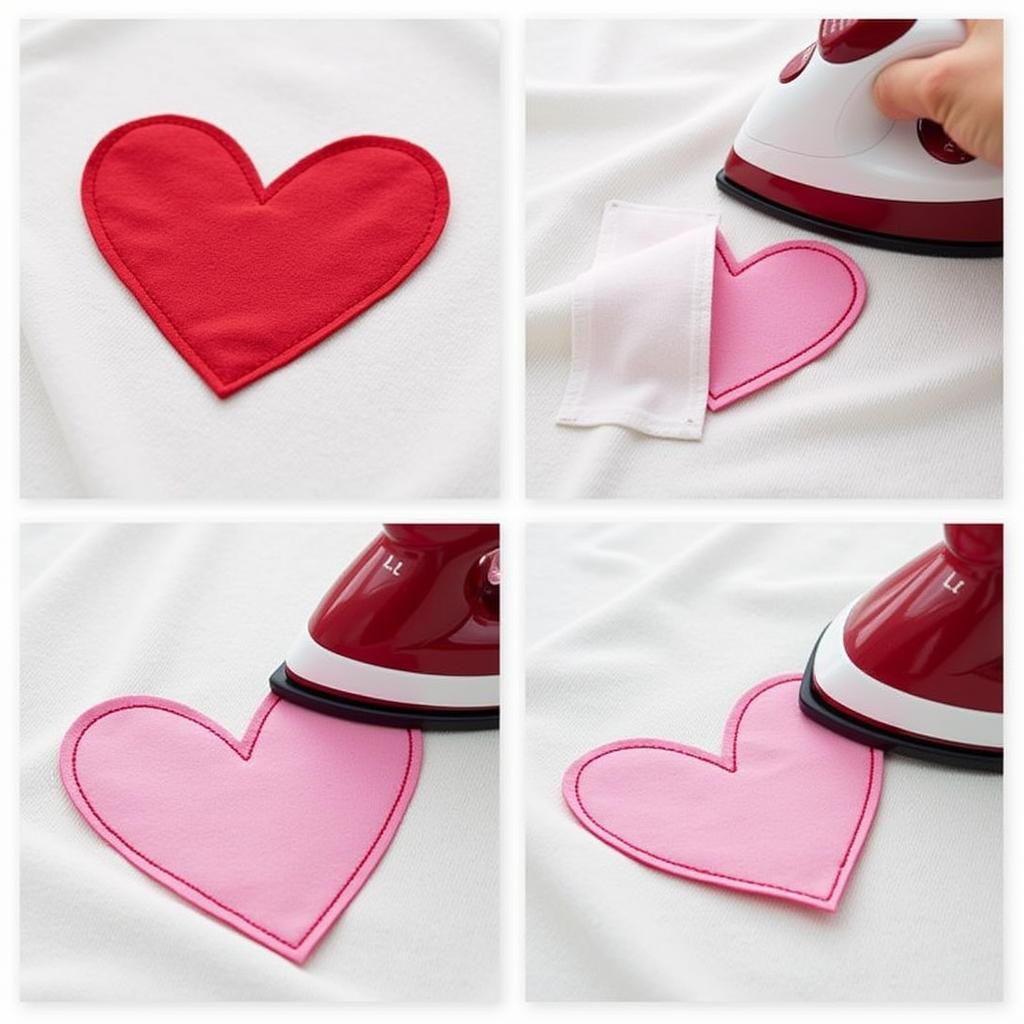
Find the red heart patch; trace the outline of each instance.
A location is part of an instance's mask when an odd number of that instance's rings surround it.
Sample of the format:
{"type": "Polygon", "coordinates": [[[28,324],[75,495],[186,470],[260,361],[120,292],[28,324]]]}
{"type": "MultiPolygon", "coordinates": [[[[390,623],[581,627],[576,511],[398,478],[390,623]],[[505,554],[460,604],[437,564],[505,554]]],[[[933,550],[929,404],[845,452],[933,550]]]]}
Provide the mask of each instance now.
{"type": "Polygon", "coordinates": [[[164,114],[124,124],[104,137],[88,157],[80,191],[89,228],[104,257],[170,342],[219,397],[224,398],[305,352],[398,286],[430,252],[444,228],[450,203],[444,170],[428,152],[404,140],[362,135],[337,141],[305,157],[265,188],[243,148],[217,127],[192,118],[164,114]]]}

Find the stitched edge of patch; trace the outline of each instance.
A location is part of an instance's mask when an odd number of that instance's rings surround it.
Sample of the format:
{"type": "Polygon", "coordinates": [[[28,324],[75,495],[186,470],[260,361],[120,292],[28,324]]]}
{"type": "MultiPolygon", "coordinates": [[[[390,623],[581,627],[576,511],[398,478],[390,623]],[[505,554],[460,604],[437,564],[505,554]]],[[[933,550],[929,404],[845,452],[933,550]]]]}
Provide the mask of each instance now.
{"type": "MultiPolygon", "coordinates": [[[[628,857],[630,849],[664,865],[667,873],[713,884],[736,882],[743,886],[724,886],[735,890],[785,898],[798,896],[825,910],[834,911],[856,859],[852,855],[855,847],[862,847],[872,824],[880,795],[883,752],[866,746],[869,756],[867,785],[858,817],[828,892],[824,896],[753,879],[747,879],[676,861],[634,844],[605,826],[588,811],[579,790],[582,773],[592,763],[602,757],[627,749],[659,749],[697,759],[732,773],[736,773],[739,730],[746,711],[761,694],[779,685],[799,683],[801,675],[774,676],[757,685],[741,696],[731,710],[723,731],[722,755],[671,741],[644,739],[621,740],[595,748],[570,765],[563,778],[563,797],[571,812],[578,818],[577,808],[597,831],[592,834],[628,857]]],[[[658,868],[657,864],[641,860],[646,866],[658,868]]]]}
{"type": "Polygon", "coordinates": [[[354,136],[332,142],[301,159],[264,187],[254,165],[244,150],[230,135],[208,122],[180,115],[155,115],[129,122],[112,130],[97,143],[86,162],[80,188],[81,201],[87,224],[101,254],[167,340],[220,398],[225,398],[258,379],[293,360],[339,329],[393,290],[413,272],[432,250],[444,229],[450,206],[448,183],[443,168],[429,152],[405,140],[381,136],[354,136]],[[191,345],[123,258],[107,232],[95,198],[96,179],[104,158],[116,142],[132,131],[155,125],[173,125],[203,132],[221,145],[238,165],[260,204],[267,202],[288,183],[316,163],[345,151],[361,148],[385,148],[402,152],[418,161],[431,177],[434,187],[434,211],[423,237],[399,269],[367,295],[333,316],[325,325],[312,331],[255,369],[229,381],[224,381],[191,345]]]}
{"type": "Polygon", "coordinates": [[[416,786],[422,751],[421,742],[414,730],[406,729],[408,744],[406,763],[396,796],[378,831],[364,853],[338,890],[296,943],[291,942],[151,858],[133,845],[105,821],[92,804],[78,775],[77,764],[78,747],[88,730],[107,716],[132,709],[147,708],[177,715],[205,729],[223,742],[244,761],[250,760],[265,723],[282,698],[270,693],[261,703],[252,717],[242,738],[237,740],[212,720],[186,705],[156,697],[134,696],[117,698],[97,704],[78,717],[65,734],[59,754],[61,780],[75,808],[94,832],[137,869],[175,894],[182,896],[167,879],[185,886],[206,902],[224,913],[217,913],[194,901],[187,901],[195,908],[237,929],[250,938],[256,938],[235,923],[240,921],[266,936],[265,946],[298,963],[303,963],[353,897],[344,898],[350,885],[357,879],[389,829],[397,813],[407,807],[416,786]]]}
{"type": "MultiPolygon", "coordinates": [[[[731,277],[736,278],[749,268],[779,252],[805,250],[815,251],[836,259],[851,278],[853,291],[847,307],[833,325],[823,334],[799,351],[718,393],[708,390],[708,407],[710,411],[718,411],[739,400],[756,392],[759,388],[751,388],[733,397],[728,396],[795,362],[820,345],[820,350],[814,357],[791,368],[782,376],[787,376],[814,361],[838,343],[859,317],[866,297],[866,282],[858,265],[842,251],[828,244],[802,240],[778,243],[756,252],[743,261],[737,261],[724,237],[719,231],[715,248],[731,277]]],[[[777,383],[781,378],[768,383],[777,383]]]]}

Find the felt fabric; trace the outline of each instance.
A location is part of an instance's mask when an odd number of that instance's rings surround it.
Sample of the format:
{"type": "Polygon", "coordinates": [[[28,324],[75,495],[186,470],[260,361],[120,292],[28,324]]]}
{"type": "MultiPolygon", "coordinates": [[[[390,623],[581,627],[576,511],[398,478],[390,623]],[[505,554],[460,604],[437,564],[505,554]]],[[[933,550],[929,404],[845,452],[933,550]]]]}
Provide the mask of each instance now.
{"type": "Polygon", "coordinates": [[[60,748],[60,775],[71,801],[93,829],[132,864],[191,903],[290,960],[302,964],[369,878],[397,831],[416,786],[423,750],[419,731],[366,725],[315,713],[271,695],[262,701],[242,739],[236,740],[212,720],[184,705],[154,697],[134,696],[111,699],[84,712],[69,729],[60,748]]]}
{"type": "Polygon", "coordinates": [[[613,200],[605,206],[593,267],[574,281],[572,307],[572,362],[557,422],[570,426],[620,425],[654,437],[694,440],[702,438],[705,408],[718,410],[786,376],[824,353],[841,338],[861,313],[866,295],[865,279],[854,261],[832,245],[800,241],[779,243],[738,262],[717,227],[716,213],[645,206],[613,200]]]}
{"type": "Polygon", "coordinates": [[[837,242],[861,268],[872,292],[852,333],[823,358],[706,420],[701,444],[676,444],[613,425],[571,431],[555,422],[572,363],[572,284],[592,263],[603,207],[612,197],[646,205],[716,211],[732,252],[744,259],[784,240],[830,241],[770,217],[718,192],[714,180],[750,107],[787,61],[816,37],[817,18],[535,19],[525,27],[526,146],[525,151],[526,489],[534,499],[827,498],[993,498],[1003,494],[1003,261],[919,257],[837,242]]]}
{"type": "Polygon", "coordinates": [[[707,402],[716,215],[698,211],[663,209],[612,201],[605,206],[593,268],[575,280],[573,295],[572,364],[557,422],[567,426],[587,426],[614,423],[657,437],[697,440],[701,436],[707,402]]]}
{"type": "Polygon", "coordinates": [[[401,284],[434,247],[448,217],[448,184],[440,164],[422,148],[400,139],[364,135],[331,143],[299,161],[265,188],[245,151],[218,127],[190,117],[167,115],[142,118],[113,130],[99,142],[86,163],[81,186],[82,205],[94,238],[107,261],[175,348],[220,398],[224,398],[305,352],[401,284]]]}
{"type": "MultiPolygon", "coordinates": [[[[117,1003],[490,1003],[500,996],[499,731],[423,734],[422,772],[400,827],[367,883],[300,968],[172,894],[111,850],[74,807],[61,783],[56,752],[76,715],[119,694],[145,694],[198,710],[237,742],[245,735],[274,670],[335,578],[379,531],[379,522],[316,523],[34,524],[23,527],[20,542],[19,828],[20,902],[18,906],[20,997],[28,1002],[117,1003]]],[[[209,404],[212,397],[191,378],[189,385],[209,404]]],[[[304,785],[319,792],[320,782],[305,774],[304,785]]],[[[258,769],[263,735],[249,766],[258,769]]],[[[218,408],[245,400],[250,388],[218,408]]],[[[322,822],[338,820],[328,807],[322,822]]]]}
{"type": "Polygon", "coordinates": [[[829,911],[835,911],[873,821],[881,790],[883,754],[834,734],[801,714],[798,702],[800,675],[784,675],[766,681],[740,697],[727,721],[720,755],[665,739],[629,739],[607,744],[580,757],[564,774],[563,797],[581,824],[604,842],[643,863],[672,874],[746,892],[784,899],[829,911]]]}
{"type": "MultiPolygon", "coordinates": [[[[525,699],[523,772],[526,842],[525,946],[527,999],[539,1001],[671,1001],[767,1004],[967,1003],[1002,999],[1005,943],[1004,786],[1002,778],[886,754],[883,789],[874,823],[835,913],[727,890],[646,867],[600,842],[581,826],[560,795],[565,769],[583,753],[626,737],[658,737],[720,755],[724,725],[746,684],[803,667],[825,623],[858,595],[937,541],[940,525],[920,522],[675,522],[531,523],[525,532],[525,699]]],[[[708,422],[704,445],[716,423],[742,412],[745,401],[708,422]]]]}
{"type": "MultiPolygon", "coordinates": [[[[23,22],[20,76],[21,457],[21,494],[27,498],[93,497],[106,499],[301,502],[495,497],[499,490],[501,398],[501,194],[499,27],[497,21],[454,19],[156,19],[23,22]],[[187,114],[231,133],[267,184],[331,140],[368,134],[411,140],[442,163],[452,197],[451,212],[435,248],[401,286],[285,367],[217,402],[96,248],[79,197],[83,167],[98,141],[115,126],[167,111],[187,114]]],[[[301,175],[266,205],[268,212],[306,177],[301,175]]]]}
{"type": "MultiPolygon", "coordinates": [[[[709,409],[718,410],[794,372],[828,351],[856,321],[864,305],[867,289],[863,274],[850,256],[833,246],[811,241],[781,242],[740,261],[735,258],[720,232],[716,244],[708,400],[709,409]]],[[[785,394],[776,397],[784,403],[785,394]]]]}

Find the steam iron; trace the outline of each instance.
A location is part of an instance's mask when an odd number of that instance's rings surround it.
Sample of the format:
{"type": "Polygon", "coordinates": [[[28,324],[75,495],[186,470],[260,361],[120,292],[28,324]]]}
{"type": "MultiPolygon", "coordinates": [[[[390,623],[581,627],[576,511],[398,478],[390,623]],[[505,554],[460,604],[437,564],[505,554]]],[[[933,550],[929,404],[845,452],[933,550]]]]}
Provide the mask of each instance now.
{"type": "Polygon", "coordinates": [[[497,727],[499,719],[499,612],[500,562],[498,525],[441,525],[385,524],[383,531],[334,583],[269,681],[276,694],[316,711],[370,723],[410,728],[481,729],[497,727]]]}
{"type": "Polygon", "coordinates": [[[820,23],[817,40],[795,55],[758,99],[741,128],[717,181],[719,189],[755,208],[805,229],[871,246],[919,254],[949,256],[1002,256],[1002,171],[962,151],[933,121],[899,122],[886,119],[873,104],[873,81],[884,66],[903,59],[928,56],[962,44],[967,31],[961,20],[886,20],[824,19],[820,23]]]}
{"type": "Polygon", "coordinates": [[[944,540],[907,564],[843,610],[823,631],[810,657],[799,692],[802,709],[811,718],[845,736],[878,748],[944,763],[1002,771],[1003,643],[1003,527],[996,524],[946,526],[944,540]]]}

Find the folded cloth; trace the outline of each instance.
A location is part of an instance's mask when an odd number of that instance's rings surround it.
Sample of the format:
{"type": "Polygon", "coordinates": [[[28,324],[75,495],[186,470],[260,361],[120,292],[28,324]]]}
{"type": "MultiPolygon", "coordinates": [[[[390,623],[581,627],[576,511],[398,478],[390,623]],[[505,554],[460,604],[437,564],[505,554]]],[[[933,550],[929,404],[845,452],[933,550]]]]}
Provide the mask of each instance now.
{"type": "Polygon", "coordinates": [[[637,205],[614,200],[606,203],[593,267],[575,280],[572,307],[572,358],[569,378],[557,420],[560,424],[578,426],[617,424],[657,437],[694,440],[701,438],[708,398],[712,289],[717,213],[637,205]]]}

